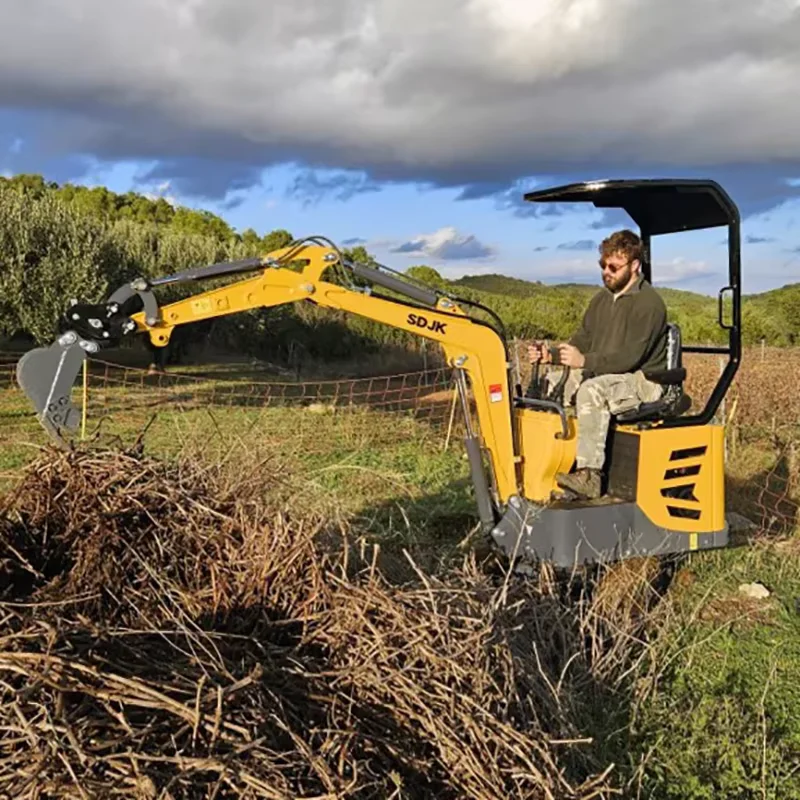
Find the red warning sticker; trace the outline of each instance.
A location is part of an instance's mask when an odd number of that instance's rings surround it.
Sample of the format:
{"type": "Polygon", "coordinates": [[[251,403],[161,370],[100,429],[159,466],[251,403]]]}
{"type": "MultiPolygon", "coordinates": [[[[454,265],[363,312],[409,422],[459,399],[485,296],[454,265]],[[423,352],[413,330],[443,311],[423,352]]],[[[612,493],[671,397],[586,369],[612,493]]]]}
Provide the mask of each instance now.
{"type": "Polygon", "coordinates": [[[502,388],[501,384],[493,384],[489,386],[490,402],[495,402],[502,401],[502,388]]]}

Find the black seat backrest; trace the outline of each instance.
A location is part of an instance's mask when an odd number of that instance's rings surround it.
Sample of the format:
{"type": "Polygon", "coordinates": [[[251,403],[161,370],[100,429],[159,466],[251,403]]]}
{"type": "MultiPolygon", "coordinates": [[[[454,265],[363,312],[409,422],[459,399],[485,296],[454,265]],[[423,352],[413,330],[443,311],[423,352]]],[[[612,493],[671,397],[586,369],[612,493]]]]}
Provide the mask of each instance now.
{"type": "MultiPolygon", "coordinates": [[[[682,377],[679,382],[672,379],[664,386],[664,392],[659,400],[649,403],[644,403],[637,409],[618,415],[616,421],[626,423],[651,421],[678,416],[687,411],[691,404],[691,399],[683,392],[682,377]]],[[[667,368],[664,377],[674,370],[682,370],[682,338],[679,326],[675,323],[667,323],[667,368]]]]}
{"type": "Polygon", "coordinates": [[[682,336],[679,326],[675,323],[667,323],[667,370],[677,369],[682,367],[682,336]]]}

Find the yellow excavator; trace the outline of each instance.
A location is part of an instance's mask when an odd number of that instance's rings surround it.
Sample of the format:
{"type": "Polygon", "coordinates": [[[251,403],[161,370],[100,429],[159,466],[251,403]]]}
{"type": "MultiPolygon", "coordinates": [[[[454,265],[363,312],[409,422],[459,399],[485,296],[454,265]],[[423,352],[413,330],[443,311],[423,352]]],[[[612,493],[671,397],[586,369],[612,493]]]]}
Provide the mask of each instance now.
{"type": "Polygon", "coordinates": [[[258,258],[201,267],[157,279],[139,279],[123,286],[102,304],[73,304],[66,312],[66,329],[51,346],[26,352],[17,365],[17,380],[36,410],[39,421],[57,442],[68,447],[81,415],[71,402],[72,388],[86,358],[133,335],[145,332],[156,347],[166,346],[176,326],[260,307],[305,302],[360,315],[438,342],[453,370],[465,422],[465,441],[478,513],[484,533],[507,558],[524,563],[550,563],[559,569],[638,556],[676,554],[728,545],[729,527],[726,519],[723,428],[713,420],[740,363],[740,218],[734,202],[717,183],[709,180],[646,179],[583,182],[527,193],[525,199],[534,203],[591,202],[596,208],[622,208],[638,226],[644,244],[643,275],[651,281],[650,245],[652,236],[719,226],[728,228],[729,281],[719,292],[718,324],[729,333],[727,347],[683,347],[678,326],[669,325],[668,370],[650,378],[664,384],[662,399],[611,420],[606,468],[607,495],[589,502],[565,495],[555,482],[555,474],[573,469],[578,425],[571,409],[565,407],[559,384],[546,392],[536,374],[525,391],[516,378],[502,322],[490,309],[428,286],[381,265],[371,266],[350,262],[336,245],[323,237],[310,237],[258,258]],[[686,374],[681,358],[687,352],[727,356],[727,364],[703,408],[690,415],[691,402],[682,389],[686,374]],[[160,307],[156,294],[159,287],[251,273],[255,274],[160,307]],[[730,319],[725,320],[724,295],[731,294],[730,319]]]}

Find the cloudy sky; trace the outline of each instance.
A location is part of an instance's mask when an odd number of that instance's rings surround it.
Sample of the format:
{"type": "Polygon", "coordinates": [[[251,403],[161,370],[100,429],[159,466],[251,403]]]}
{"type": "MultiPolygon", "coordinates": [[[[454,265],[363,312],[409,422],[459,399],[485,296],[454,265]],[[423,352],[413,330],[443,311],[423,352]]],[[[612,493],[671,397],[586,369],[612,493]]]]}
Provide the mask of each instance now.
{"type": "MultiPolygon", "coordinates": [[[[534,208],[520,200],[526,188],[607,177],[714,177],[729,191],[743,211],[744,290],[759,291],[800,279],[800,0],[323,0],[3,0],[0,46],[0,173],[38,172],[47,178],[164,194],[182,203],[214,210],[240,229],[288,228],[294,235],[323,234],[343,243],[363,242],[378,258],[399,268],[426,262],[449,276],[494,271],[548,281],[597,281],[597,241],[625,220],[585,208],[534,208]]],[[[657,282],[715,293],[725,266],[724,230],[717,230],[654,241],[657,282]]]]}

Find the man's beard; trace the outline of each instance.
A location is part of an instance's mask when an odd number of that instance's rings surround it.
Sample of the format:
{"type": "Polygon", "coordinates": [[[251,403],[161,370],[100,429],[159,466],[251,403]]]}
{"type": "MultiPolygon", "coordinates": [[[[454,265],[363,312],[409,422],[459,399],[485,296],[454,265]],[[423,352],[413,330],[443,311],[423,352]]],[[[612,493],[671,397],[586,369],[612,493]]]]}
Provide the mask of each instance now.
{"type": "Polygon", "coordinates": [[[604,274],[603,279],[606,286],[611,292],[615,293],[621,290],[627,285],[631,278],[632,272],[630,267],[614,275],[604,274]]]}

